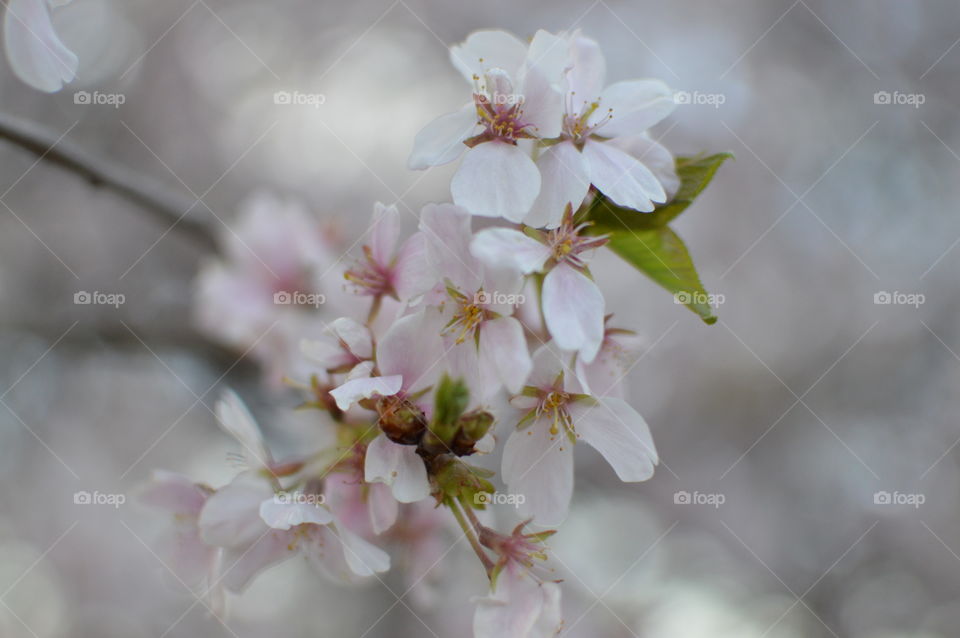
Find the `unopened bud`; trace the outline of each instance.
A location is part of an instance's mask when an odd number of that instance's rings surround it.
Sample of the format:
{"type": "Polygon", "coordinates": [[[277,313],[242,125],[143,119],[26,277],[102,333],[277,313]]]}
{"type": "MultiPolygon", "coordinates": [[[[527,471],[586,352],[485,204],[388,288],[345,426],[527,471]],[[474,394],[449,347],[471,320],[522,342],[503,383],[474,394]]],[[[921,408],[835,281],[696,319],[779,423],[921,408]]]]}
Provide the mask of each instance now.
{"type": "Polygon", "coordinates": [[[404,402],[400,404],[382,401],[377,407],[380,414],[380,428],[389,439],[396,443],[406,445],[415,445],[419,442],[426,427],[426,419],[422,411],[414,405],[404,402]]]}

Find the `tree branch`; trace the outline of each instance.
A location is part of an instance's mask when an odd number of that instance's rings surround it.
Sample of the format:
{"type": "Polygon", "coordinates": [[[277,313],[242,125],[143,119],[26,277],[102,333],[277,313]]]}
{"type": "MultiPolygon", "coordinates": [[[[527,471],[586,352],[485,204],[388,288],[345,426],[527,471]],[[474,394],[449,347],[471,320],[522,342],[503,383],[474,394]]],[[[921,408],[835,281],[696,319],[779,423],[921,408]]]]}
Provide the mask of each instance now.
{"type": "Polygon", "coordinates": [[[5,114],[0,114],[0,137],[32,153],[43,160],[67,169],[96,186],[106,187],[120,194],[152,215],[158,222],[192,238],[210,250],[216,249],[216,240],[207,224],[186,217],[186,213],[198,204],[192,199],[168,195],[169,186],[118,166],[101,161],[69,141],[59,140],[59,136],[43,126],[5,114]]]}

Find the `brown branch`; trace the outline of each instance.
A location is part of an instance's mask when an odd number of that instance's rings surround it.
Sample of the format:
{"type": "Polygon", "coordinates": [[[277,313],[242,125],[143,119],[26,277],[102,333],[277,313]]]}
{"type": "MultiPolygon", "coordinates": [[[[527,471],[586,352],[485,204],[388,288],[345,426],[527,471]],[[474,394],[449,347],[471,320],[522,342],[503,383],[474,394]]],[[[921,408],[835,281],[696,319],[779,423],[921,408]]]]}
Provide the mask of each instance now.
{"type": "Polygon", "coordinates": [[[186,213],[199,204],[193,199],[170,195],[168,186],[122,167],[105,162],[95,157],[41,125],[4,114],[0,114],[0,137],[30,152],[43,160],[71,171],[95,186],[102,186],[119,193],[151,215],[160,223],[192,238],[208,250],[216,250],[216,241],[208,225],[199,221],[187,218],[186,213]]]}

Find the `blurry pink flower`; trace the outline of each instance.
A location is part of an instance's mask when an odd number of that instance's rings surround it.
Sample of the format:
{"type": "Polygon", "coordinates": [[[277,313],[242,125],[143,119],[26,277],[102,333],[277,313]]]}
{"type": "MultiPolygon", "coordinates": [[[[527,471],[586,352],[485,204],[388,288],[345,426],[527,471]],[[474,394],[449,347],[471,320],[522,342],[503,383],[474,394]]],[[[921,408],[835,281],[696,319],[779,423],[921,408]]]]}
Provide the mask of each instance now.
{"type": "Polygon", "coordinates": [[[471,231],[471,217],[466,210],[451,204],[427,205],[422,211],[420,227],[427,239],[429,259],[438,279],[445,282],[440,297],[446,323],[444,331],[451,352],[452,376],[464,378],[475,391],[474,400],[484,400],[504,386],[513,394],[520,391],[532,366],[522,324],[512,316],[515,306],[524,298],[519,294],[525,280],[515,269],[487,266],[470,253],[471,231]]]}
{"type": "Polygon", "coordinates": [[[338,285],[328,285],[340,277],[333,255],[333,247],[320,222],[296,201],[280,199],[266,192],[257,192],[244,202],[237,218],[221,238],[221,257],[210,260],[202,266],[196,282],[195,299],[196,322],[201,330],[220,342],[242,351],[251,349],[251,354],[267,367],[269,374],[278,381],[283,372],[291,372],[299,360],[298,346],[301,338],[321,332],[320,311],[336,305],[338,285]]]}
{"type": "Polygon", "coordinates": [[[53,28],[51,9],[68,3],[71,0],[8,0],[4,21],[4,43],[8,60],[16,76],[33,88],[47,92],[56,92],[75,78],[78,65],[77,56],[65,46],[53,28]]]}
{"type": "Polygon", "coordinates": [[[257,475],[247,472],[236,477],[233,481],[210,496],[202,510],[198,522],[203,540],[210,545],[223,548],[221,582],[229,591],[242,592],[255,576],[268,567],[301,553],[312,566],[335,579],[349,581],[389,569],[389,557],[382,551],[338,524],[328,509],[310,500],[302,493],[275,493],[269,482],[257,475]],[[332,551],[336,546],[341,551],[332,551]]]}
{"type": "Polygon", "coordinates": [[[604,88],[605,62],[597,41],[581,36],[578,31],[567,37],[570,57],[566,72],[564,116],[560,141],[545,150],[536,161],[542,177],[541,192],[525,222],[530,226],[553,228],[560,224],[564,210],[568,204],[576,210],[584,200],[591,184],[617,204],[644,212],[654,211],[654,203],[663,203],[678,184],[670,152],[647,136],[646,131],[671,113],[675,106],[673,94],[667,86],[658,80],[632,80],[619,82],[604,88]]]}
{"type": "MultiPolygon", "coordinates": [[[[218,548],[208,545],[201,539],[198,521],[200,513],[213,490],[208,487],[196,484],[186,477],[173,472],[156,471],[139,496],[143,503],[172,514],[169,525],[161,535],[157,552],[180,580],[193,589],[208,589],[215,585],[219,552],[218,548]]],[[[208,593],[214,594],[215,590],[208,593]]]]}
{"type": "Polygon", "coordinates": [[[509,559],[498,573],[489,596],[478,599],[473,624],[474,638],[549,638],[558,634],[562,627],[561,604],[561,592],[558,583],[541,581],[520,562],[509,559]]]}
{"type": "Polygon", "coordinates": [[[529,46],[505,31],[478,31],[471,34],[464,43],[451,48],[451,61],[474,87],[473,100],[458,111],[440,117],[427,125],[417,134],[409,161],[410,169],[423,169],[452,162],[468,147],[467,154],[450,183],[454,202],[476,215],[505,218],[515,222],[523,221],[541,189],[541,174],[527,152],[517,144],[519,140],[552,138],[560,133],[562,106],[558,85],[565,60],[566,44],[559,38],[540,30],[529,46]]]}
{"type": "Polygon", "coordinates": [[[574,226],[569,206],[560,228],[547,232],[536,232],[538,240],[517,230],[501,228],[486,229],[476,234],[470,246],[472,254],[485,263],[511,267],[524,274],[546,270],[541,293],[541,305],[546,326],[556,345],[565,350],[576,351],[585,362],[592,362],[603,341],[605,302],[601,291],[588,274],[584,253],[603,245],[607,238],[579,235],[585,225],[574,226]]]}
{"type": "Polygon", "coordinates": [[[642,416],[621,398],[589,396],[548,345],[540,348],[533,356],[534,368],[524,392],[511,399],[511,404],[525,413],[505,444],[501,475],[512,493],[525,495],[525,501],[520,507],[521,514],[533,517],[539,525],[558,526],[566,517],[573,490],[573,445],[581,439],[602,454],[621,480],[627,482],[645,481],[651,477],[658,459],[650,431],[642,416]]]}
{"type": "Polygon", "coordinates": [[[371,296],[378,300],[386,295],[405,302],[429,289],[433,285],[424,256],[425,247],[423,238],[418,232],[397,247],[401,226],[398,209],[395,205],[385,206],[378,201],[375,205],[369,245],[363,245],[364,258],[347,270],[344,275],[357,294],[371,296]]]}

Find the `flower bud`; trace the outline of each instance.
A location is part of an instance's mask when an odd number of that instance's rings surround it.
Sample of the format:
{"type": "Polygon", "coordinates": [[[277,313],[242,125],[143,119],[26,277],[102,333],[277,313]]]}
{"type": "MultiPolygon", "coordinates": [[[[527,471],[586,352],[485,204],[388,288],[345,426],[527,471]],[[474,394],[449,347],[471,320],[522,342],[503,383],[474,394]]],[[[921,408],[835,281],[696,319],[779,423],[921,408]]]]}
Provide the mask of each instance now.
{"type": "Polygon", "coordinates": [[[426,427],[426,417],[418,407],[407,402],[396,403],[388,401],[381,401],[378,405],[380,428],[389,439],[396,443],[406,445],[414,445],[418,444],[426,427]]]}

